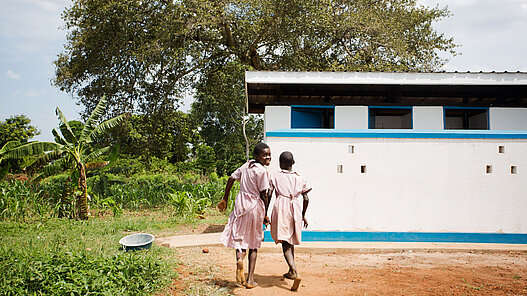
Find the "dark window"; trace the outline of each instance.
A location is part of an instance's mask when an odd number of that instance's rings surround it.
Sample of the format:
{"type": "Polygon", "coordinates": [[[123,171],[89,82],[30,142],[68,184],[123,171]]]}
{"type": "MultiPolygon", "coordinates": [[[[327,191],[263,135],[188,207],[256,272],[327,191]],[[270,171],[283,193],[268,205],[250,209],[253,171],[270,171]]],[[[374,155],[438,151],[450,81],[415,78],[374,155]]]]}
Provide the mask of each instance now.
{"type": "Polygon", "coordinates": [[[292,107],[291,128],[325,128],[330,129],[334,128],[334,107],[314,106],[316,107],[292,107]]]}
{"type": "Polygon", "coordinates": [[[369,107],[369,129],[412,129],[412,111],[411,107],[396,108],[384,107],[369,107]]]}
{"type": "Polygon", "coordinates": [[[454,108],[444,107],[444,119],[445,129],[453,129],[476,130],[488,130],[488,108],[454,108]]]}

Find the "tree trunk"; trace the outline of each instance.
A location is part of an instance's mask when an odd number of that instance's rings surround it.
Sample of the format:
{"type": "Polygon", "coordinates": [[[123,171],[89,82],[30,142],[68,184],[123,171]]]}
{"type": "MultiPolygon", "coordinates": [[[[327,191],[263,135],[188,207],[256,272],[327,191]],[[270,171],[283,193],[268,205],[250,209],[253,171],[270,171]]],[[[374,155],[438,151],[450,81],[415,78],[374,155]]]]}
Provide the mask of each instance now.
{"type": "Polygon", "coordinates": [[[79,219],[83,220],[87,220],[88,218],[87,192],[86,175],[85,171],[85,167],[81,162],[79,165],[78,163],[79,176],[79,180],[78,185],[81,192],[81,194],[79,195],[77,200],[78,214],[79,219]]]}
{"type": "Polygon", "coordinates": [[[70,197],[72,192],[71,188],[71,183],[72,181],[70,176],[69,175],[65,182],[60,200],[60,204],[58,216],[61,217],[66,217],[67,215],[66,216],[67,210],[66,212],[67,205],[70,201],[70,197]]]}
{"type": "Polygon", "coordinates": [[[245,105],[243,114],[242,129],[243,134],[245,142],[246,150],[246,159],[249,160],[250,158],[250,149],[248,139],[246,133],[246,123],[247,119],[246,118],[246,114],[248,117],[248,111],[249,107],[248,100],[247,91],[246,89],[245,101],[245,105]]]}

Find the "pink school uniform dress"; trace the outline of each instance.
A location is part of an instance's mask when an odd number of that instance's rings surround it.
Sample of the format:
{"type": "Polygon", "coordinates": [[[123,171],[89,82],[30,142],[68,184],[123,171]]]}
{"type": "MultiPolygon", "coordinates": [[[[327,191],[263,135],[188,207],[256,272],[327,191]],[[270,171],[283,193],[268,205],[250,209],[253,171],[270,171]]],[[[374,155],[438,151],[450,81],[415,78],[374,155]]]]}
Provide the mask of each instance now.
{"type": "Polygon", "coordinates": [[[258,249],[261,245],[263,230],[263,222],[265,215],[265,207],[263,201],[260,197],[260,192],[270,188],[269,178],[268,173],[264,166],[252,160],[249,161],[236,170],[230,177],[240,181],[240,190],[235,201],[234,209],[229,218],[226,226],[220,238],[221,242],[227,247],[238,249],[258,249]]]}
{"type": "Polygon", "coordinates": [[[302,218],[303,201],[302,194],[310,191],[311,189],[304,178],[293,171],[282,170],[271,176],[271,186],[276,192],[276,198],[271,216],[271,235],[275,243],[285,241],[293,245],[299,245],[301,240],[302,218]]]}

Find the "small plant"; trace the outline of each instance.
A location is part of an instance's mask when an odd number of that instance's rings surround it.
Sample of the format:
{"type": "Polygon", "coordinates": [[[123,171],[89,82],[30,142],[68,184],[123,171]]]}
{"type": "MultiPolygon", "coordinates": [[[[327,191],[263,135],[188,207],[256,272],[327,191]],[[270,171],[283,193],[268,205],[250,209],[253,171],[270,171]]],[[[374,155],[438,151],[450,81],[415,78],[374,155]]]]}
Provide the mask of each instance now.
{"type": "Polygon", "coordinates": [[[475,286],[468,283],[466,281],[463,277],[462,280],[466,286],[472,289],[480,291],[478,290],[481,290],[484,286],[484,284],[482,284],[479,286],[475,286]]]}

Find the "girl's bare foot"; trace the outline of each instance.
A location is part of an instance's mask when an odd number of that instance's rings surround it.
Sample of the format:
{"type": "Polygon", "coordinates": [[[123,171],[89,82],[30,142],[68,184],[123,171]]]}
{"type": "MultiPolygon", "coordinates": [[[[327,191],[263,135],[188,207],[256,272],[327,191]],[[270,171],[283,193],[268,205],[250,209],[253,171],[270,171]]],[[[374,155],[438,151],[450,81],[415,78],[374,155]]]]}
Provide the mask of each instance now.
{"type": "Polygon", "coordinates": [[[245,280],[243,263],[243,259],[238,259],[236,265],[236,282],[239,284],[243,286],[245,285],[245,280]]]}
{"type": "Polygon", "coordinates": [[[294,272],[290,271],[286,272],[288,273],[283,274],[283,278],[284,277],[288,279],[295,279],[296,275],[294,272]]]}
{"type": "Polygon", "coordinates": [[[297,291],[299,287],[301,280],[301,278],[297,276],[294,280],[293,285],[292,285],[290,290],[293,291],[297,291]]]}
{"type": "Polygon", "coordinates": [[[254,282],[247,282],[247,284],[245,285],[247,289],[251,289],[257,287],[258,285],[258,283],[257,283],[253,281],[254,282]]]}

